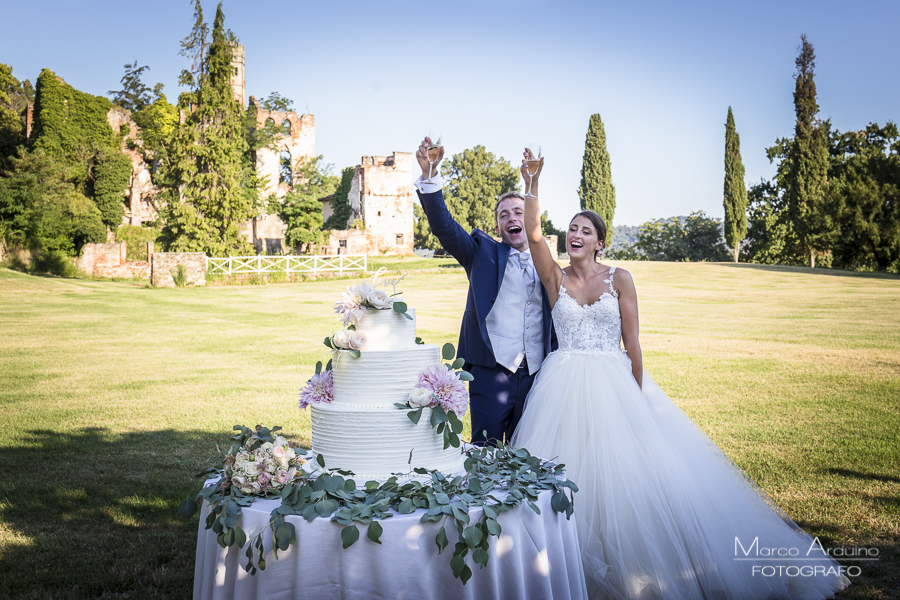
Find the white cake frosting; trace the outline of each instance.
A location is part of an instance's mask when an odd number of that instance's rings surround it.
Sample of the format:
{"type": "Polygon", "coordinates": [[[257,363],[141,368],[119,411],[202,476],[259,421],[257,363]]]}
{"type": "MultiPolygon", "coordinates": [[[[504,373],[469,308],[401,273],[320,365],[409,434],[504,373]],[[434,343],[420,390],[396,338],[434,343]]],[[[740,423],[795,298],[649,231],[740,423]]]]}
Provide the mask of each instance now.
{"type": "Polygon", "coordinates": [[[444,449],[442,436],[437,435],[430,425],[431,409],[425,408],[418,424],[414,424],[407,416],[407,411],[397,409],[355,408],[334,403],[311,405],[311,419],[313,436],[313,454],[323,454],[326,468],[350,470],[359,479],[384,479],[395,473],[407,473],[417,466],[450,474],[458,471],[464,458],[458,449],[451,447],[444,449]]]}
{"type": "Polygon", "coordinates": [[[408,313],[412,319],[407,318],[391,309],[369,309],[368,313],[355,328],[365,333],[367,340],[366,350],[388,350],[415,347],[416,332],[415,309],[408,309],[408,313]]]}
{"type": "Polygon", "coordinates": [[[332,362],[334,399],[331,404],[311,404],[312,453],[323,455],[326,468],[352,471],[356,478],[384,479],[395,473],[407,473],[417,466],[449,473],[460,472],[464,458],[456,447],[443,448],[443,439],[430,425],[431,410],[426,408],[417,425],[406,416],[409,411],[397,408],[394,404],[407,402],[421,372],[429,366],[440,362],[440,349],[434,345],[419,345],[415,343],[415,322],[391,310],[371,310],[355,328],[366,333],[367,345],[355,359],[347,351],[336,351],[332,362]]]}
{"type": "Polygon", "coordinates": [[[393,411],[399,411],[393,404],[408,402],[410,392],[415,386],[418,380],[418,376],[426,367],[440,362],[440,351],[436,345],[414,345],[414,347],[397,350],[362,350],[358,359],[345,352],[336,351],[333,360],[334,404],[374,408],[389,408],[393,411]]]}

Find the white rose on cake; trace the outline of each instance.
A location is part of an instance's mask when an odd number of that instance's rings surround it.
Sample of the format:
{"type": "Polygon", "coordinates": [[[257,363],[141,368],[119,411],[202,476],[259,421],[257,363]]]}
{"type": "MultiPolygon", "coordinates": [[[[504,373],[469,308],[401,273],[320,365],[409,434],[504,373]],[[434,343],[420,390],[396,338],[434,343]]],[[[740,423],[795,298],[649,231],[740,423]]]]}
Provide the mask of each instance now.
{"type": "Polygon", "coordinates": [[[431,403],[433,395],[431,391],[424,388],[414,388],[411,392],[409,398],[409,403],[413,408],[424,407],[431,403]]]}
{"type": "Polygon", "coordinates": [[[349,331],[349,340],[348,344],[350,349],[355,350],[361,350],[366,346],[367,342],[366,334],[361,331],[349,331]]]}
{"type": "Polygon", "coordinates": [[[376,289],[372,289],[367,295],[366,299],[369,305],[377,309],[382,309],[388,307],[392,302],[384,290],[376,289]]]}
{"type": "Polygon", "coordinates": [[[339,348],[348,349],[350,341],[350,336],[351,332],[345,329],[337,331],[334,335],[333,338],[334,345],[338,346],[339,348]]]}

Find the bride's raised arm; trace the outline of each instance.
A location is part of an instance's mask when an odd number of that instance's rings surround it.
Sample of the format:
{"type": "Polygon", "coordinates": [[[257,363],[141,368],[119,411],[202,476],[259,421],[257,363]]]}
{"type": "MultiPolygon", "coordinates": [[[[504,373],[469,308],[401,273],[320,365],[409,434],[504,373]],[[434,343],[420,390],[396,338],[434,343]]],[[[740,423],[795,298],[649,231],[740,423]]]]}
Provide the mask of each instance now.
{"type": "Polygon", "coordinates": [[[543,236],[540,220],[540,210],[538,198],[538,190],[539,176],[545,163],[542,157],[539,168],[533,176],[529,176],[527,168],[528,151],[526,151],[521,170],[524,179],[532,178],[530,189],[532,195],[525,195],[525,210],[524,223],[534,265],[538,275],[547,292],[551,307],[556,303],[562,276],[562,271],[558,264],[553,258],[543,236]]]}

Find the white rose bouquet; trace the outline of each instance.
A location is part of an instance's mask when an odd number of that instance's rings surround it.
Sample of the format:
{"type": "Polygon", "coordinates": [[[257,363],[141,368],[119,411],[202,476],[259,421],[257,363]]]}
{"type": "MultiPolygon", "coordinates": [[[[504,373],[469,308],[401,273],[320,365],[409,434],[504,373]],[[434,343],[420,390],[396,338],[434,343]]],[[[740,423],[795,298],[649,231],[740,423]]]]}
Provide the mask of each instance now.
{"type": "Polygon", "coordinates": [[[289,442],[281,435],[272,435],[281,428],[274,426],[271,430],[258,425],[254,431],[246,427],[241,427],[241,433],[233,437],[234,443],[231,450],[226,456],[225,472],[222,485],[223,489],[233,487],[245,495],[268,495],[269,491],[278,490],[296,478],[298,468],[307,461],[297,455],[289,442]]]}

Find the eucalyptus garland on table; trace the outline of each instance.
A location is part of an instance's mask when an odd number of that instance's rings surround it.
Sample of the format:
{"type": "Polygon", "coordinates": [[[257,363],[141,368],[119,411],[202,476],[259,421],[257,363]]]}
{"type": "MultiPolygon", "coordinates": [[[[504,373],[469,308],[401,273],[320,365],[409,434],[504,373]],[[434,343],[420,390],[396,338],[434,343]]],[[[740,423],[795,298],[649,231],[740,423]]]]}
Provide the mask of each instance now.
{"type": "MultiPolygon", "coordinates": [[[[324,516],[342,527],[340,535],[345,550],[360,539],[360,526],[365,526],[367,540],[381,545],[382,525],[377,521],[392,517],[393,513],[408,514],[425,508],[421,521],[441,523],[435,541],[440,554],[450,545],[447,526],[458,533],[450,564],[454,576],[465,584],[472,576],[472,568],[465,562],[471,552],[473,564],[487,566],[490,536],[499,537],[502,531],[498,515],[525,503],[539,515],[540,509],[535,502],[543,491],[552,490],[551,507],[571,518],[577,485],[564,477],[564,466],[532,456],[527,450],[502,447],[471,448],[466,451],[465,474],[450,478],[436,470],[417,468],[406,474],[396,474],[384,482],[369,481],[362,487],[357,486],[351,472],[340,470],[327,471],[321,454],[316,459],[322,470],[312,474],[299,469],[293,480],[266,495],[270,498],[281,497],[281,505],[271,512],[269,524],[275,558],[297,541],[295,526],[285,519],[292,514],[311,521],[324,516]],[[481,515],[475,519],[470,513],[473,508],[481,508],[481,515]],[[400,482],[401,476],[413,474],[420,476],[400,482]]],[[[229,473],[226,466],[215,481],[203,488],[196,498],[208,502],[210,509],[205,526],[217,534],[217,542],[224,548],[247,545],[245,570],[252,575],[266,567],[263,531],[251,535],[251,542],[237,523],[241,511],[260,496],[244,494],[233,486],[223,485],[229,473]]],[[[190,518],[198,509],[197,501],[187,498],[178,509],[181,518],[190,518]]],[[[235,430],[252,431],[240,425],[235,430]]]]}

